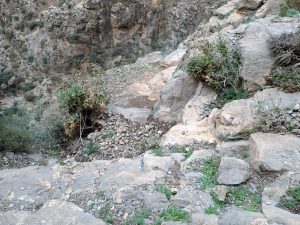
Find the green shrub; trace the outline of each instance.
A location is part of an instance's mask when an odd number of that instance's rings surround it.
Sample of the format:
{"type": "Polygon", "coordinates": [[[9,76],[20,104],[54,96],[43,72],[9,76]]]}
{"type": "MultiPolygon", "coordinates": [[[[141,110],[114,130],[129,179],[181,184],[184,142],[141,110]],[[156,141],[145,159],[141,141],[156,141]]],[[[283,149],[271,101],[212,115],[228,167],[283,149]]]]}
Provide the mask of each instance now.
{"type": "Polygon", "coordinates": [[[220,93],[217,101],[217,105],[220,107],[221,107],[227,103],[235,100],[244,99],[248,97],[249,97],[249,92],[246,90],[242,88],[238,88],[228,87],[230,88],[225,88],[222,93],[220,93]]]}
{"type": "Polygon", "coordinates": [[[170,200],[170,199],[173,194],[173,193],[170,188],[164,185],[161,185],[159,186],[155,189],[156,191],[166,195],[167,199],[170,200]]]}
{"type": "Polygon", "coordinates": [[[166,221],[175,221],[188,222],[190,221],[190,217],[188,212],[175,205],[172,205],[167,209],[161,212],[160,215],[161,218],[166,221]]]}
{"type": "Polygon", "coordinates": [[[32,148],[33,144],[33,133],[29,127],[28,126],[28,118],[16,116],[1,116],[0,119],[0,150],[2,151],[17,152],[30,152],[32,148]]]}
{"type": "Polygon", "coordinates": [[[102,91],[89,89],[85,88],[78,84],[72,84],[67,87],[63,89],[59,92],[58,97],[60,108],[65,116],[64,124],[66,135],[72,138],[77,135],[81,136],[84,129],[92,125],[93,122],[91,116],[95,113],[100,113],[104,111],[105,103],[105,95],[102,91]],[[82,128],[82,130],[78,129],[82,128]]]}
{"type": "Polygon", "coordinates": [[[225,88],[232,87],[234,88],[240,86],[239,70],[241,63],[241,59],[239,53],[235,49],[227,47],[226,43],[221,38],[217,43],[213,43],[206,42],[203,47],[201,56],[195,57],[188,63],[187,68],[187,72],[196,79],[197,79],[205,83],[210,87],[214,89],[218,92],[222,92],[225,88]]]}
{"type": "Polygon", "coordinates": [[[295,70],[287,68],[279,68],[272,71],[272,82],[273,84],[281,89],[286,92],[292,93],[293,92],[299,92],[300,90],[300,73],[295,70]]]}
{"type": "Polygon", "coordinates": [[[286,195],[281,198],[279,203],[278,206],[285,209],[289,210],[290,212],[299,214],[300,212],[300,186],[297,187],[293,188],[292,188],[288,190],[286,195]]]}

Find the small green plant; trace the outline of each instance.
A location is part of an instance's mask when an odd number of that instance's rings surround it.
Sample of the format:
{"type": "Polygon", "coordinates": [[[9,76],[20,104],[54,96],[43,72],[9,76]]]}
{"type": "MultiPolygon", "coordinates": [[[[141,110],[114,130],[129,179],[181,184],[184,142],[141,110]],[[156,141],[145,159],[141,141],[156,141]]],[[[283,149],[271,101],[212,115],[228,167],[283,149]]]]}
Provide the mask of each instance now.
{"type": "Polygon", "coordinates": [[[193,153],[193,149],[186,147],[184,148],[183,148],[182,152],[185,157],[185,158],[189,158],[193,153]]]}
{"type": "Polygon", "coordinates": [[[187,65],[187,72],[196,79],[197,79],[205,83],[210,87],[214,89],[219,93],[223,92],[224,89],[229,87],[236,88],[240,86],[239,70],[241,63],[241,58],[239,53],[235,49],[227,47],[226,43],[221,39],[216,43],[212,43],[206,42],[202,49],[202,55],[198,57],[194,57],[187,65]]]}
{"type": "Polygon", "coordinates": [[[135,214],[131,216],[126,220],[125,225],[146,225],[145,220],[146,219],[150,217],[150,211],[146,209],[142,209],[136,212],[135,213],[135,214]]]}
{"type": "Polygon", "coordinates": [[[293,69],[285,68],[278,68],[272,71],[272,84],[276,86],[283,90],[283,91],[291,93],[300,91],[300,73],[293,69]]]}
{"type": "Polygon", "coordinates": [[[162,157],[164,154],[162,149],[158,147],[157,147],[153,149],[152,150],[152,151],[155,156],[162,157]]]}
{"type": "Polygon", "coordinates": [[[87,141],[84,146],[84,152],[89,155],[91,155],[91,154],[99,152],[100,146],[96,143],[91,142],[93,141],[87,141]]]}
{"type": "Polygon", "coordinates": [[[159,186],[155,189],[156,191],[166,195],[167,199],[170,200],[170,199],[173,194],[173,193],[170,188],[164,185],[161,185],[159,186]]]}
{"type": "Polygon", "coordinates": [[[101,198],[104,198],[105,196],[105,192],[106,191],[101,190],[97,191],[97,196],[101,198]]]}
{"type": "Polygon", "coordinates": [[[238,88],[228,87],[230,88],[225,88],[222,93],[220,93],[217,101],[217,105],[220,107],[224,106],[227,103],[236,100],[244,99],[248,97],[249,97],[249,92],[246,90],[242,88],[238,88]]]}
{"type": "Polygon", "coordinates": [[[115,133],[113,130],[108,130],[110,131],[106,131],[102,133],[102,137],[106,139],[106,138],[110,138],[114,137],[115,133]]]}
{"type": "Polygon", "coordinates": [[[219,157],[209,157],[211,158],[204,159],[202,165],[200,169],[200,171],[203,175],[200,179],[200,188],[205,190],[206,189],[214,187],[217,183],[217,177],[218,169],[220,161],[219,157]]]}
{"type": "Polygon", "coordinates": [[[209,207],[205,209],[205,213],[208,214],[216,214],[216,215],[220,213],[220,210],[224,208],[226,206],[226,202],[224,201],[220,201],[215,193],[211,193],[211,196],[214,203],[214,205],[209,207]]]}
{"type": "Polygon", "coordinates": [[[74,44],[79,42],[80,40],[80,35],[78,33],[74,32],[68,34],[67,39],[70,43],[74,44]]]}
{"type": "Polygon", "coordinates": [[[297,0],[284,0],[281,6],[280,16],[285,17],[292,17],[299,16],[300,14],[300,2],[297,0]]]}
{"type": "Polygon", "coordinates": [[[300,213],[300,186],[297,187],[293,188],[292,188],[288,190],[286,195],[281,198],[279,203],[278,206],[284,209],[286,209],[293,213],[298,214],[300,213]]]}
{"type": "Polygon", "coordinates": [[[103,219],[106,223],[112,224],[113,222],[113,218],[114,220],[112,213],[110,211],[110,206],[108,203],[104,205],[100,210],[101,219],[102,217],[103,219]]]}
{"type": "Polygon", "coordinates": [[[226,203],[229,204],[237,206],[243,206],[244,209],[249,211],[253,211],[255,212],[260,211],[261,199],[261,198],[260,194],[251,192],[249,188],[242,186],[238,187],[235,187],[230,189],[226,196],[226,203]]]}
{"type": "Polygon", "coordinates": [[[188,212],[175,205],[171,205],[168,209],[165,210],[160,213],[160,217],[165,221],[175,221],[188,222],[190,221],[190,217],[188,212]]]}

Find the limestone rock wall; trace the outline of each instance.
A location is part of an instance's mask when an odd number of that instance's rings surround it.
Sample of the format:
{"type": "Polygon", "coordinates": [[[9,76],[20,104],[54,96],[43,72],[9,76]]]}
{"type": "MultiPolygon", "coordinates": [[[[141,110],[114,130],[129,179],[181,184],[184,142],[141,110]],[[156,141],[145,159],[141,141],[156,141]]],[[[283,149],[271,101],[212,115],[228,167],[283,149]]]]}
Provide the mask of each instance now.
{"type": "MultiPolygon", "coordinates": [[[[140,56],[159,48],[168,51],[173,49],[192,32],[201,21],[209,17],[215,4],[211,1],[205,0],[128,0],[95,0],[71,1],[67,0],[47,1],[29,1],[25,0],[9,1],[2,0],[0,4],[1,23],[1,38],[5,38],[14,53],[19,60],[26,60],[37,69],[66,69],[79,66],[84,62],[91,62],[99,64],[105,67],[110,67],[135,60],[140,56]],[[17,47],[21,43],[22,47],[17,47]]],[[[7,62],[11,61],[6,53],[7,62]]]]}

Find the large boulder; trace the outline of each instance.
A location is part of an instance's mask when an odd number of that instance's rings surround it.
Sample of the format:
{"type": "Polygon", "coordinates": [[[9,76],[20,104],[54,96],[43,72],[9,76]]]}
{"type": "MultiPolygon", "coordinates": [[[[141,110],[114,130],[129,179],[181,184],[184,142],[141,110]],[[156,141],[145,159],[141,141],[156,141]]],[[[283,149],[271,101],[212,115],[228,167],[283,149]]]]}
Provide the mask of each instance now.
{"type": "Polygon", "coordinates": [[[17,224],[22,225],[39,225],[43,224],[52,225],[68,224],[73,225],[106,225],[102,220],[98,219],[91,215],[86,213],[79,207],[71,203],[59,200],[51,200],[46,203],[43,207],[34,214],[33,214],[17,224]]]}
{"type": "Polygon", "coordinates": [[[262,0],[240,0],[238,3],[238,9],[247,9],[254,10],[256,9],[263,4],[264,1],[262,0]]]}
{"type": "Polygon", "coordinates": [[[35,166],[19,169],[12,169],[4,170],[0,171],[0,204],[1,208],[6,205],[10,208],[5,208],[2,210],[13,209],[20,209],[21,206],[28,209],[33,209],[40,205],[44,203],[48,200],[48,195],[51,188],[51,183],[54,177],[54,170],[49,167],[44,167],[35,166]],[[2,203],[9,202],[9,205],[2,203]]]}
{"type": "Polygon", "coordinates": [[[266,134],[266,133],[256,133],[251,135],[250,140],[250,146],[251,162],[255,169],[258,170],[269,171],[273,172],[288,171],[299,171],[300,167],[300,155],[299,151],[300,147],[300,138],[293,135],[266,134]]]}
{"type": "Polygon", "coordinates": [[[171,122],[175,122],[178,120],[178,116],[181,112],[190,98],[194,95],[197,88],[198,84],[193,78],[183,71],[179,70],[173,75],[172,79],[168,81],[164,87],[162,88],[161,93],[160,100],[156,104],[154,108],[154,117],[160,121],[171,122]]]}
{"type": "Polygon", "coordinates": [[[300,101],[300,93],[295,93],[291,94],[280,91],[277,89],[266,89],[257,93],[252,97],[248,99],[236,100],[226,104],[222,109],[215,113],[213,121],[215,122],[215,131],[217,136],[221,138],[233,137],[253,131],[261,121],[260,111],[271,111],[275,109],[282,110],[293,109],[296,103],[300,101]]]}
{"type": "Polygon", "coordinates": [[[248,24],[244,30],[243,37],[239,40],[239,44],[243,60],[243,64],[241,72],[241,76],[246,82],[247,87],[250,89],[255,89],[259,85],[265,85],[265,77],[270,75],[273,65],[275,61],[273,56],[269,47],[268,40],[273,36],[277,36],[285,33],[287,34],[295,32],[299,26],[299,21],[278,21],[267,18],[265,19],[261,19],[254,22],[248,24]]]}
{"type": "Polygon", "coordinates": [[[260,224],[266,224],[267,220],[265,218],[263,214],[259,213],[243,211],[239,209],[233,209],[229,210],[225,213],[222,216],[219,220],[218,223],[218,225],[241,225],[260,224]],[[266,222],[264,223],[257,223],[258,221],[261,222],[266,222]]]}
{"type": "Polygon", "coordinates": [[[176,146],[174,145],[182,146],[186,146],[192,144],[197,144],[205,142],[206,143],[213,144],[217,142],[217,138],[214,133],[212,123],[209,122],[209,118],[204,118],[204,119],[200,121],[193,124],[184,124],[184,123],[173,126],[162,138],[160,144],[162,146],[176,146]]]}
{"type": "Polygon", "coordinates": [[[223,157],[220,164],[219,169],[218,176],[217,180],[219,184],[234,185],[236,185],[244,182],[249,178],[250,172],[249,173],[250,168],[249,164],[243,160],[238,159],[233,157],[223,157]]]}

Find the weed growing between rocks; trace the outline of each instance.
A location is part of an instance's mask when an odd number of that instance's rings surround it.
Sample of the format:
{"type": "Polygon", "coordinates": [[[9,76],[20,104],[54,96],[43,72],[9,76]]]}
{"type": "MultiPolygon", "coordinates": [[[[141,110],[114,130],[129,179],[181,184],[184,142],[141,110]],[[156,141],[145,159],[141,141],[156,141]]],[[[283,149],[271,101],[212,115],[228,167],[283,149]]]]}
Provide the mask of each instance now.
{"type": "Polygon", "coordinates": [[[297,187],[293,188],[292,188],[288,190],[286,195],[281,198],[279,203],[278,206],[291,212],[296,214],[300,214],[300,186],[297,187]]]}
{"type": "Polygon", "coordinates": [[[126,220],[125,225],[146,225],[145,220],[146,219],[150,217],[151,213],[149,210],[146,209],[142,209],[138,211],[133,215],[131,216],[126,220]]]}
{"type": "Polygon", "coordinates": [[[276,68],[272,73],[272,84],[278,87],[282,90],[289,93],[298,92],[300,91],[300,73],[294,69],[282,68],[276,68]]]}
{"type": "Polygon", "coordinates": [[[296,92],[300,91],[300,73],[299,69],[300,57],[300,32],[289,34],[283,34],[279,36],[274,36],[269,39],[269,45],[272,52],[275,58],[276,62],[270,77],[266,77],[266,81],[270,84],[278,87],[284,91],[289,93],[296,92]]]}
{"type": "Polygon", "coordinates": [[[238,51],[232,47],[228,47],[224,40],[219,39],[217,43],[212,43],[206,42],[202,49],[202,53],[199,57],[195,57],[190,60],[187,66],[187,72],[196,79],[201,81],[206,84],[217,92],[219,96],[218,105],[221,106],[230,101],[249,97],[249,93],[242,88],[242,83],[239,75],[241,63],[241,57],[238,51]]]}
{"type": "Polygon", "coordinates": [[[215,156],[216,157],[211,157],[203,160],[201,168],[199,170],[203,175],[200,179],[200,188],[203,190],[214,187],[217,183],[217,177],[218,169],[220,161],[220,158],[215,156]]]}
{"type": "Polygon", "coordinates": [[[228,192],[224,201],[220,201],[215,193],[211,193],[211,196],[214,203],[215,204],[205,209],[205,213],[208,214],[219,214],[225,207],[233,205],[238,207],[242,207],[244,210],[254,212],[258,212],[260,211],[261,203],[261,196],[259,193],[255,193],[251,191],[248,187],[244,186],[240,186],[236,187],[232,187],[228,192]]]}
{"type": "Polygon", "coordinates": [[[169,187],[168,187],[164,185],[161,185],[159,186],[155,189],[156,191],[166,195],[167,199],[170,200],[171,196],[174,194],[169,187]]]}
{"type": "Polygon", "coordinates": [[[188,212],[175,205],[171,205],[169,208],[161,212],[160,215],[161,219],[165,221],[172,221],[189,222],[190,220],[190,216],[188,212]]]}

